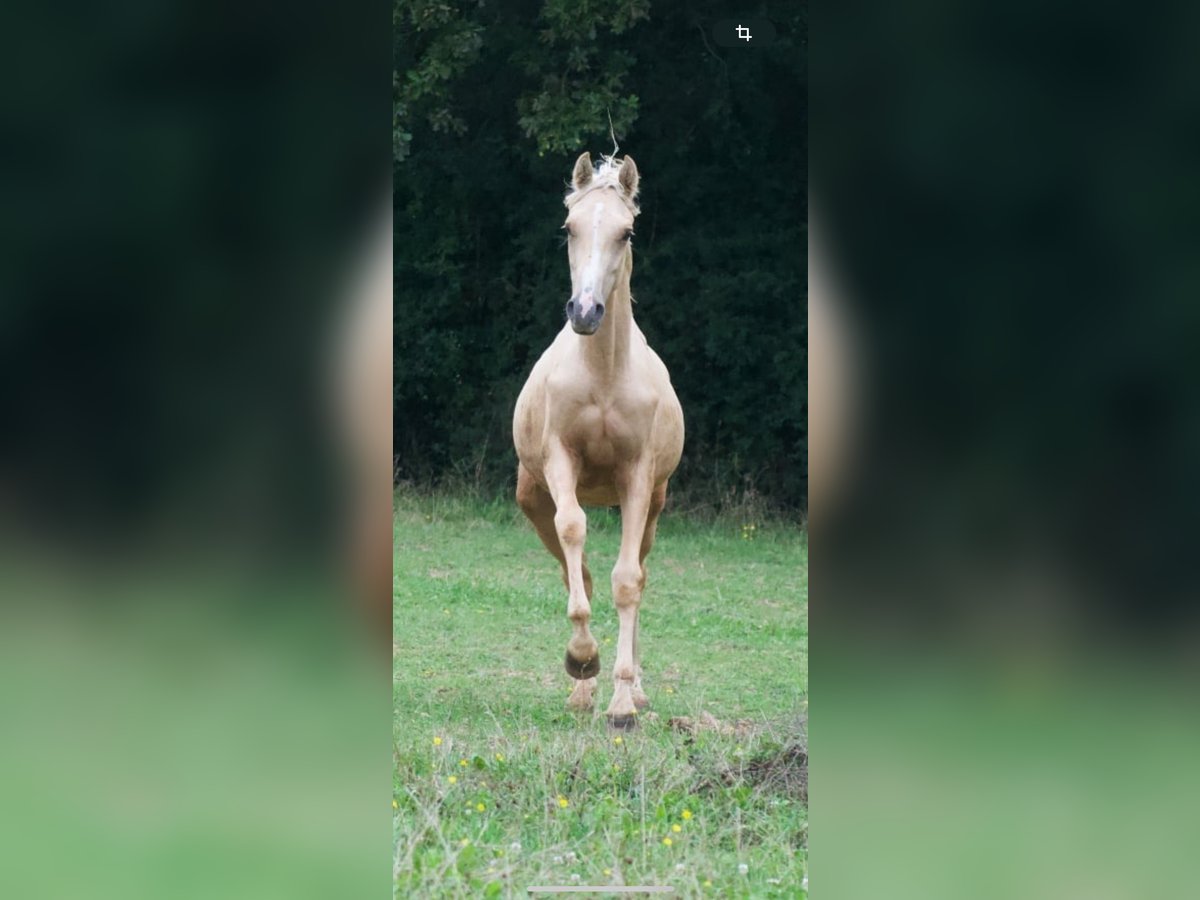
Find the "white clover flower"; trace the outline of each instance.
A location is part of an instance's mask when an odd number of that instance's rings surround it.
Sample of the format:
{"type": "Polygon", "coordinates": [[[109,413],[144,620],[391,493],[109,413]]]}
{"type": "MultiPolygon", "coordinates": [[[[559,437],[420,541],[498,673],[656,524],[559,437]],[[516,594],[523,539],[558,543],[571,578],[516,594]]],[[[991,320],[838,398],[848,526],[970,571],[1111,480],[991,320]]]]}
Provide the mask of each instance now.
{"type": "Polygon", "coordinates": [[[565,854],[565,860],[569,863],[574,863],[576,860],[576,854],[572,851],[570,851],[565,854]]]}
{"type": "Polygon", "coordinates": [[[570,881],[575,884],[579,883],[580,879],[580,875],[577,873],[571,873],[570,877],[570,881]]]}
{"type": "Polygon", "coordinates": [[[553,857],[553,863],[556,865],[562,865],[563,861],[563,857],[561,855],[557,855],[553,857]]]}
{"type": "Polygon", "coordinates": [[[674,870],[678,873],[682,873],[687,869],[683,863],[677,863],[674,870]]]}
{"type": "Polygon", "coordinates": [[[744,863],[740,863],[738,866],[738,870],[739,874],[744,875],[748,874],[749,868],[748,864],[744,863]]]}
{"type": "Polygon", "coordinates": [[[809,875],[805,874],[802,879],[801,883],[801,887],[804,891],[808,892],[808,876],[809,875]]]}
{"type": "Polygon", "coordinates": [[[520,842],[514,841],[510,846],[510,852],[515,853],[520,853],[522,849],[520,842]]]}

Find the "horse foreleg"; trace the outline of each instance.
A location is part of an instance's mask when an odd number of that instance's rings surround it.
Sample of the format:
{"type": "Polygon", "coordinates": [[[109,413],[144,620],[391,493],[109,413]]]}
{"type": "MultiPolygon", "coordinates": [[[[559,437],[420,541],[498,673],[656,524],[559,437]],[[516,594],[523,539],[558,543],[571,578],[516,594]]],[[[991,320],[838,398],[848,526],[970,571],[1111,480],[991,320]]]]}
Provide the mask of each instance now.
{"type": "MultiPolygon", "coordinates": [[[[556,505],[550,493],[538,483],[523,465],[519,465],[517,483],[517,499],[519,506],[532,523],[539,537],[546,548],[561,565],[564,584],[570,592],[570,568],[556,525],[556,505]]],[[[579,710],[590,710],[593,705],[593,695],[596,684],[596,679],[594,675],[574,681],[575,686],[568,700],[568,707],[579,710]]],[[[592,580],[584,558],[581,553],[580,569],[586,601],[590,601],[592,593],[592,580]]],[[[597,673],[599,668],[598,654],[594,664],[597,673]]],[[[571,671],[572,666],[568,661],[567,670],[571,671]]],[[[568,660],[572,651],[568,647],[568,660]]],[[[583,627],[586,634],[586,620],[583,627]]]]}
{"type": "MultiPolygon", "coordinates": [[[[646,559],[652,548],[655,540],[658,519],[665,505],[666,495],[666,482],[654,488],[651,494],[647,518],[639,551],[639,562],[641,566],[641,589],[644,593],[647,576],[646,559]]],[[[634,619],[633,648],[635,674],[631,692],[635,708],[643,709],[649,706],[649,699],[642,688],[642,673],[639,643],[640,617],[640,605],[634,619]]]]}
{"type": "MultiPolygon", "coordinates": [[[[541,542],[560,564],[564,586],[569,590],[569,574],[566,560],[555,524],[556,508],[552,497],[548,491],[539,485],[523,464],[518,464],[516,499],[519,506],[532,524],[541,542]]],[[[586,597],[591,600],[593,592],[593,583],[584,552],[581,566],[586,597]]]]}
{"type": "Polygon", "coordinates": [[[636,723],[637,707],[634,690],[635,682],[640,682],[635,650],[635,638],[638,612],[645,580],[640,552],[650,511],[652,491],[645,463],[631,467],[618,481],[618,490],[621,507],[622,527],[621,548],[612,575],[612,590],[619,621],[619,632],[614,670],[614,695],[606,713],[611,726],[621,728],[631,727],[636,723]]]}
{"type": "Polygon", "coordinates": [[[599,647],[589,629],[590,615],[590,578],[585,578],[583,552],[586,535],[586,516],[576,497],[577,477],[572,459],[564,451],[552,455],[546,466],[546,478],[555,507],[553,524],[563,556],[568,590],[568,617],[572,623],[573,633],[568,643],[565,658],[565,671],[578,682],[567,704],[573,708],[586,709],[592,706],[592,693],[600,666],[599,647]]]}

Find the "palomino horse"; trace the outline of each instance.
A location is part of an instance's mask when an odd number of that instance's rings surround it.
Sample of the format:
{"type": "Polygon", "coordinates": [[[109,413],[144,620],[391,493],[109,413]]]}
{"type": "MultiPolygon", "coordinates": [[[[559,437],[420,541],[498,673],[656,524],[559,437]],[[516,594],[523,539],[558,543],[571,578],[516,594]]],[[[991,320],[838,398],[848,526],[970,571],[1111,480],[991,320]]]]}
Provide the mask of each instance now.
{"type": "Polygon", "coordinates": [[[584,556],[586,518],[581,505],[621,507],[621,548],[610,582],[619,620],[613,696],[606,713],[611,726],[626,729],[636,724],[637,709],[649,703],[642,689],[637,633],[639,608],[646,579],[645,559],[653,545],[658,517],[665,503],[667,483],[680,460],[684,437],[683,414],[666,369],[633,320],[630,287],[633,229],[639,178],[634,160],[605,158],[596,170],[586,152],[576,162],[565,225],[573,293],[566,307],[567,323],[535,365],[517,401],[512,428],[519,461],[516,498],[548,550],[560,562],[569,594],[567,614],[574,628],[564,659],[567,671],[576,681],[567,706],[590,711],[600,665],[598,644],[590,632],[592,581],[584,556]]]}

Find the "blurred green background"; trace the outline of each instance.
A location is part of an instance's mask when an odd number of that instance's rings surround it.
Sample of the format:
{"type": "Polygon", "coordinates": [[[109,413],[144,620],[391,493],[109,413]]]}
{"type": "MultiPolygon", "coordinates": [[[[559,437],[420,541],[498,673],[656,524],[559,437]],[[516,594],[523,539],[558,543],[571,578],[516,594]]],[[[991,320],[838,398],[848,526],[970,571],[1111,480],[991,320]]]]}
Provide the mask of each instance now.
{"type": "Polygon", "coordinates": [[[388,8],[385,4],[148,3],[120,0],[102,6],[9,4],[0,13],[6,76],[0,83],[0,528],[0,896],[16,898],[312,898],[387,895],[389,698],[383,648],[367,647],[338,568],[349,496],[327,387],[337,336],[371,218],[385,213],[390,154],[388,8]]]}

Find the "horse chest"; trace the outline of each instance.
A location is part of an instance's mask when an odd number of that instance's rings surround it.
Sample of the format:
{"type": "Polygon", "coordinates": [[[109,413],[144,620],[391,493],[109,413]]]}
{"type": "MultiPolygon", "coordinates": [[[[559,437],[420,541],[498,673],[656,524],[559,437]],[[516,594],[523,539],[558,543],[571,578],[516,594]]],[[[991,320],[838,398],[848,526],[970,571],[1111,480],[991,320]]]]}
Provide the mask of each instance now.
{"type": "Polygon", "coordinates": [[[635,431],[630,417],[614,406],[595,403],[582,406],[579,410],[567,441],[580,456],[586,465],[599,468],[609,468],[628,456],[637,443],[635,431]]]}

